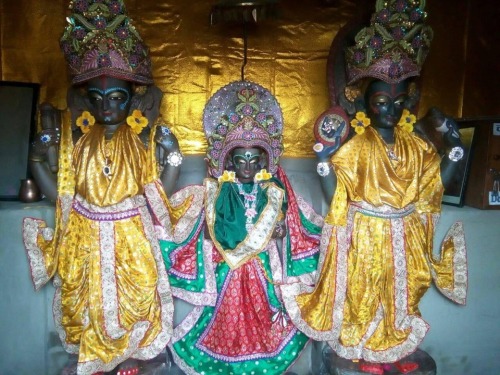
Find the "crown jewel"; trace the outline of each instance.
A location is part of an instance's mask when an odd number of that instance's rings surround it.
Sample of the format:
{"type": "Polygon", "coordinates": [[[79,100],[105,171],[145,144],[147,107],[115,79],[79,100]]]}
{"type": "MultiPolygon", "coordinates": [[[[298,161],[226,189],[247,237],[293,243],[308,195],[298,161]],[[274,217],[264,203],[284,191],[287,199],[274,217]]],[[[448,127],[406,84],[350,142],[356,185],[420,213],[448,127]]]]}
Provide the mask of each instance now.
{"type": "Polygon", "coordinates": [[[425,0],[377,0],[375,12],[372,16],[370,26],[364,28],[355,36],[355,45],[346,49],[346,58],[349,84],[366,77],[376,78],[391,83],[397,83],[409,77],[418,75],[428,52],[433,34],[432,29],[423,23],[428,15],[424,12],[425,0]]]}
{"type": "Polygon", "coordinates": [[[203,122],[208,143],[207,156],[211,175],[216,178],[222,175],[225,168],[225,162],[229,153],[235,148],[241,147],[250,148],[254,147],[263,149],[267,154],[269,172],[273,174],[277,171],[279,159],[283,151],[282,138],[283,119],[281,110],[275,97],[266,89],[254,83],[247,81],[236,81],[218,90],[211,98],[204,109],[203,122]]]}
{"type": "Polygon", "coordinates": [[[83,82],[101,75],[106,75],[141,84],[152,84],[151,65],[148,48],[143,42],[127,15],[123,0],[71,0],[69,7],[71,14],[67,18],[68,23],[60,41],[60,45],[69,66],[70,73],[74,84],[83,82]]]}

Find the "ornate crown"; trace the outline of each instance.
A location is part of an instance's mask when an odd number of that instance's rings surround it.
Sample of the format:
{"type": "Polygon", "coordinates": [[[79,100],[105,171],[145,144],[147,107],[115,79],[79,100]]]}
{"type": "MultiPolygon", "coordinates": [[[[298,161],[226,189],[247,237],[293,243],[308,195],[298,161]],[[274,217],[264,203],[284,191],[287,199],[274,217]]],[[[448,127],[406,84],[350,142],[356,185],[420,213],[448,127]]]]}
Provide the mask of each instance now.
{"type": "Polygon", "coordinates": [[[231,150],[238,147],[253,148],[261,148],[267,153],[268,161],[267,169],[272,175],[277,172],[279,159],[283,151],[282,139],[283,117],[279,104],[274,96],[266,89],[254,83],[247,81],[236,81],[218,90],[211,98],[205,107],[203,117],[204,128],[208,143],[207,156],[209,163],[209,171],[212,176],[217,178],[223,174],[226,160],[231,150]]]}
{"type": "Polygon", "coordinates": [[[71,0],[69,8],[73,13],[67,18],[68,24],[60,41],[60,45],[68,63],[73,84],[84,82],[101,75],[106,75],[141,84],[152,84],[151,63],[148,49],[127,16],[123,0],[71,0]]]}
{"type": "Polygon", "coordinates": [[[432,29],[424,24],[427,15],[424,11],[425,0],[377,0],[375,12],[372,16],[370,26],[359,31],[355,38],[355,45],[346,49],[346,57],[348,81],[348,85],[362,78],[368,77],[375,78],[391,83],[397,83],[409,77],[418,75],[428,52],[433,34],[432,29]]]}

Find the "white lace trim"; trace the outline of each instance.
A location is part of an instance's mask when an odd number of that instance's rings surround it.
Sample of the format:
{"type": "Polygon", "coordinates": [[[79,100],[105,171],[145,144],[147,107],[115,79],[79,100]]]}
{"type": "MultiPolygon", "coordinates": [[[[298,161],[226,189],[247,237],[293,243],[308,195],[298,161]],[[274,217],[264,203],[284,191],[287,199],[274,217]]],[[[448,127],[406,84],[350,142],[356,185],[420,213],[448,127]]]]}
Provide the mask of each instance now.
{"type": "Polygon", "coordinates": [[[45,223],[42,220],[33,218],[25,218],[23,222],[23,240],[29,262],[31,276],[35,290],[38,290],[49,281],[49,277],[47,271],[43,254],[37,243],[38,234],[41,232],[46,240],[52,240],[54,232],[51,228],[39,228],[45,223]]]}
{"type": "Polygon", "coordinates": [[[214,265],[212,259],[212,251],[213,245],[211,241],[207,240],[203,240],[203,247],[202,254],[204,267],[202,271],[205,282],[205,286],[204,291],[200,292],[188,291],[181,288],[172,287],[172,291],[174,296],[182,299],[194,305],[201,306],[215,306],[217,298],[216,281],[215,276],[214,265]]]}
{"type": "Polygon", "coordinates": [[[55,274],[53,284],[55,288],[55,292],[54,297],[52,309],[53,311],[54,322],[55,328],[59,335],[63,348],[69,353],[74,354],[78,354],[79,349],[79,345],[71,344],[67,343],[66,338],[66,333],[62,325],[62,317],[61,294],[61,287],[62,283],[58,275],[55,274]]]}
{"type": "Polygon", "coordinates": [[[314,224],[319,227],[322,227],[324,224],[324,218],[320,215],[318,215],[308,202],[305,201],[303,197],[297,194],[296,195],[296,200],[299,207],[303,214],[308,220],[314,224]]]}
{"type": "Polygon", "coordinates": [[[169,211],[162,198],[158,189],[160,188],[156,182],[153,182],[144,186],[144,193],[154,215],[161,225],[166,231],[170,236],[172,232],[172,225],[169,211]]]}
{"type": "MultiPolygon", "coordinates": [[[[190,332],[203,313],[204,307],[202,306],[195,306],[177,327],[175,327],[172,339],[169,345],[170,346],[174,344],[184,337],[188,333],[190,332]]],[[[171,350],[174,352],[176,350],[171,350]]]]}
{"type": "MultiPolygon", "coordinates": [[[[294,324],[307,335],[317,341],[326,341],[336,351],[339,356],[349,359],[364,359],[371,362],[394,362],[414,352],[425,336],[429,326],[420,316],[408,316],[407,274],[406,259],[404,248],[403,222],[401,218],[391,220],[391,224],[393,252],[393,266],[397,271],[395,275],[395,319],[396,329],[409,329],[411,332],[405,341],[398,345],[383,351],[374,351],[363,347],[382,321],[384,312],[380,305],[364,336],[356,347],[347,347],[342,345],[339,340],[343,317],[343,312],[347,287],[347,262],[356,208],[351,206],[348,213],[346,227],[337,227],[336,242],[337,240],[336,259],[337,265],[335,295],[333,303],[332,329],[327,331],[318,331],[312,328],[303,320],[295,299],[297,295],[313,292],[314,288],[303,284],[295,284],[282,286],[285,305],[294,324]]],[[[321,249],[318,269],[322,269],[326,256],[331,254],[326,254],[333,227],[325,223],[321,240],[321,249]]]]}
{"type": "Polygon", "coordinates": [[[204,202],[205,192],[203,186],[195,185],[191,185],[180,190],[173,195],[170,200],[171,204],[175,207],[182,204],[187,199],[191,196],[191,204],[184,215],[180,218],[174,229],[173,238],[174,242],[179,243],[185,241],[193,229],[194,225],[195,225],[200,214],[204,207],[204,202]]]}
{"type": "MultiPolygon", "coordinates": [[[[146,321],[138,322],[131,328],[128,347],[123,354],[106,363],[99,359],[77,363],[77,375],[89,375],[101,371],[107,372],[112,370],[118,365],[130,357],[140,360],[145,360],[153,358],[163,351],[173,334],[173,299],[167,275],[150,213],[145,205],[145,200],[144,199],[126,200],[122,206],[127,206],[130,201],[141,206],[131,208],[138,208],[145,234],[151,245],[157,269],[158,277],[157,292],[159,296],[161,313],[161,331],[147,347],[139,347],[150,326],[150,322],[146,321]]],[[[100,228],[101,272],[103,295],[103,305],[106,333],[112,338],[116,339],[121,337],[127,332],[119,325],[118,306],[118,301],[115,276],[115,260],[114,223],[110,221],[99,222],[100,228]]],[[[53,308],[55,327],[59,334],[62,344],[66,351],[77,354],[80,346],[66,343],[66,334],[61,323],[62,316],[61,303],[61,280],[56,276],[53,283],[56,288],[53,308]]],[[[89,325],[88,310],[84,318],[84,326],[89,325]]],[[[116,212],[122,209],[115,206],[109,207],[110,212],[116,212]]],[[[99,212],[106,213],[106,207],[99,207],[99,212]]]]}
{"type": "Polygon", "coordinates": [[[100,248],[100,256],[101,264],[100,266],[102,287],[102,306],[104,314],[104,322],[106,334],[113,339],[119,339],[128,332],[119,323],[118,295],[116,277],[115,247],[114,222],[104,221],[106,222],[99,222],[100,248]]]}
{"type": "MultiPolygon", "coordinates": [[[[462,222],[455,222],[449,230],[443,242],[446,242],[450,237],[453,240],[455,252],[453,258],[453,270],[454,284],[452,289],[437,288],[441,293],[449,299],[456,303],[465,305],[466,301],[468,284],[467,263],[467,256],[465,236],[462,222]]],[[[434,270],[431,268],[432,275],[437,287],[437,276],[434,270]]]]}

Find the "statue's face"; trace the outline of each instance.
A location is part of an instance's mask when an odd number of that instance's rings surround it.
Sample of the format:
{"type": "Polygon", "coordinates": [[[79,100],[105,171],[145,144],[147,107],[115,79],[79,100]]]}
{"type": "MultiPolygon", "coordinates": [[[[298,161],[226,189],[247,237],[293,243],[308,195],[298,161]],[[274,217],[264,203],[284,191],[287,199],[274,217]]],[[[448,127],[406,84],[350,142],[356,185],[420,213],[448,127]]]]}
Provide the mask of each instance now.
{"type": "Polygon", "coordinates": [[[114,125],[123,123],[128,116],[131,103],[132,87],[130,82],[106,76],[101,76],[88,81],[87,86],[87,90],[89,110],[95,118],[97,122],[106,125],[114,125]]]}
{"type": "Polygon", "coordinates": [[[262,157],[264,153],[261,149],[257,148],[235,148],[231,153],[232,162],[233,162],[235,170],[235,174],[240,182],[245,183],[253,181],[255,175],[262,168],[261,163],[262,157]]]}
{"type": "Polygon", "coordinates": [[[396,84],[389,84],[383,81],[379,81],[377,80],[370,83],[365,94],[365,99],[367,116],[371,119],[371,125],[377,128],[394,128],[400,120],[406,102],[408,98],[408,82],[404,81],[396,84]]]}

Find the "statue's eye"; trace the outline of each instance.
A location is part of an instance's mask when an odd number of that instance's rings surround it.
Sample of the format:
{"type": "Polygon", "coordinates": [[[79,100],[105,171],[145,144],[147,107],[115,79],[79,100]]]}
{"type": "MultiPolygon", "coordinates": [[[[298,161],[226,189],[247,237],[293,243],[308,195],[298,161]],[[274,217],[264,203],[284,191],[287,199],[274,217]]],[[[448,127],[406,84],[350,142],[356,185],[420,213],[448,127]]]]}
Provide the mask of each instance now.
{"type": "Polygon", "coordinates": [[[108,99],[114,101],[122,101],[126,100],[126,99],[125,95],[119,92],[115,93],[112,93],[108,95],[108,99]]]}
{"type": "Polygon", "coordinates": [[[89,96],[90,101],[93,102],[101,101],[103,98],[99,94],[95,93],[91,93],[89,96]]]}

